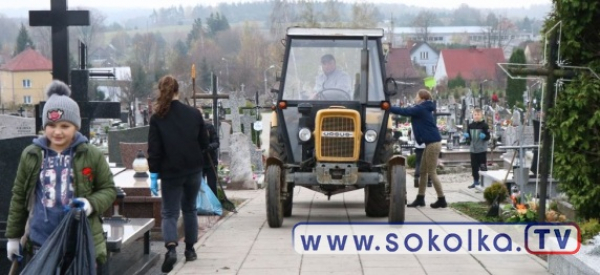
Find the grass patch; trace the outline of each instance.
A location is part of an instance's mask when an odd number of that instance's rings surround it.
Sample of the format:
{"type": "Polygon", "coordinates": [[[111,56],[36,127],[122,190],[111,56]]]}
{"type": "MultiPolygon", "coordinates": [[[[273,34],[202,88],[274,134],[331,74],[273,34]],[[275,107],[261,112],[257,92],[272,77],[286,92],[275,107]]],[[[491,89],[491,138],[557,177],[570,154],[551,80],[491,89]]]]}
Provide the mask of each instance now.
{"type": "Polygon", "coordinates": [[[470,217],[478,221],[483,222],[502,222],[502,217],[488,217],[486,216],[489,210],[488,204],[484,202],[457,202],[452,204],[451,202],[450,207],[457,210],[470,217]]]}

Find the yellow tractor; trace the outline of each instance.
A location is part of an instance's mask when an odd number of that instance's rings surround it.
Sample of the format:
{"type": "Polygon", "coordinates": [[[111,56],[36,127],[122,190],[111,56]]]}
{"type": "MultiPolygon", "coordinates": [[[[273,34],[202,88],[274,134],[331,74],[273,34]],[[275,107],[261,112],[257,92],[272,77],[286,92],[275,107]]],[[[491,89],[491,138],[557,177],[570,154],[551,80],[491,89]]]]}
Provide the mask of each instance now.
{"type": "Polygon", "coordinates": [[[269,226],[274,228],[281,227],[284,217],[291,217],[293,205],[293,190],[295,186],[304,187],[330,196],[359,189],[365,189],[365,214],[370,217],[387,217],[390,223],[403,223],[405,218],[406,190],[406,159],[400,155],[394,155],[390,113],[390,97],[396,92],[394,79],[385,79],[385,59],[382,45],[383,29],[292,28],[287,29],[285,44],[285,56],[282,67],[279,89],[275,90],[277,97],[271,123],[269,155],[266,161],[265,185],[266,191],[266,210],[269,226]]]}

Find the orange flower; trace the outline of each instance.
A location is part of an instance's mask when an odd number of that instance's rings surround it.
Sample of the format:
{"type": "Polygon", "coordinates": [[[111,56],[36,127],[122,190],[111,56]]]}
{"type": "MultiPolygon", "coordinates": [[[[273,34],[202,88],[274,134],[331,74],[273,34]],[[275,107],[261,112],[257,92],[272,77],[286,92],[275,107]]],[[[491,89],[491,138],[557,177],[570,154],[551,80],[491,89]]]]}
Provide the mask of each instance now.
{"type": "Polygon", "coordinates": [[[527,212],[528,211],[526,206],[523,204],[517,204],[517,213],[522,214],[520,215],[525,215],[527,212]]]}

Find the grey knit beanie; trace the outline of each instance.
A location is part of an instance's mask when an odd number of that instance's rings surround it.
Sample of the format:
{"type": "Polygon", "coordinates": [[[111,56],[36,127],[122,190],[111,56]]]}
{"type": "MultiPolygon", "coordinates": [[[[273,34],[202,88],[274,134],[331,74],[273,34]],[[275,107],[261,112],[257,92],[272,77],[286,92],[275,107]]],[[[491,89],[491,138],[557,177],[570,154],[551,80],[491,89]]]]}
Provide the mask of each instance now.
{"type": "Polygon", "coordinates": [[[81,125],[80,109],[77,103],[69,97],[71,93],[70,88],[63,82],[55,79],[51,84],[47,86],[46,91],[48,98],[43,108],[42,127],[45,128],[47,124],[55,122],[66,121],[70,122],[80,129],[81,125]]]}

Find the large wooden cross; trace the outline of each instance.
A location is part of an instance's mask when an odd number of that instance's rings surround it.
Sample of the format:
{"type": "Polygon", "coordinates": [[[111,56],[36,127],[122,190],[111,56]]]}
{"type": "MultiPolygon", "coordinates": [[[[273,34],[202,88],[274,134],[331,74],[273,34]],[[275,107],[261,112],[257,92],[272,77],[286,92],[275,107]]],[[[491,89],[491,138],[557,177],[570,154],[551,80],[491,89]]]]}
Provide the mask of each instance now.
{"type": "MultiPolygon", "coordinates": [[[[559,82],[565,79],[572,79],[579,73],[590,73],[600,79],[600,77],[588,68],[564,65],[560,57],[559,46],[560,48],[559,31],[558,27],[563,23],[559,22],[546,33],[545,48],[548,52],[545,51],[545,57],[546,61],[541,64],[521,64],[501,63],[497,64],[513,79],[546,79],[546,94],[542,103],[542,116],[545,122],[547,118],[548,110],[555,106],[555,99],[551,91],[558,88],[557,86],[559,82]]],[[[539,153],[539,170],[540,182],[538,216],[538,222],[545,222],[546,202],[547,188],[550,169],[552,145],[552,137],[549,129],[542,124],[539,153]]]]}
{"type": "Polygon", "coordinates": [[[80,10],[76,11],[71,11],[67,10],[67,0],[51,0],[51,11],[29,11],[29,22],[30,26],[50,26],[52,30],[52,62],[53,66],[52,71],[53,79],[57,79],[69,84],[69,49],[68,26],[86,26],[90,24],[90,20],[89,11],[80,10]]]}

